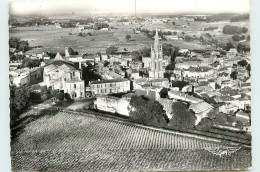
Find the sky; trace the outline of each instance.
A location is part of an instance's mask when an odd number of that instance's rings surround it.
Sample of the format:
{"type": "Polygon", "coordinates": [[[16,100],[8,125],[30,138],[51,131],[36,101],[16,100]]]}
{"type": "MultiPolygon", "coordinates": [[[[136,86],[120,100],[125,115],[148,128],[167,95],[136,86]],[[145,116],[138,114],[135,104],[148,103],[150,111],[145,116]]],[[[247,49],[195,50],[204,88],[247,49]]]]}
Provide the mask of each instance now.
{"type": "Polygon", "coordinates": [[[9,3],[9,9],[11,14],[61,14],[68,13],[68,14],[73,12],[80,15],[85,14],[120,13],[130,13],[134,14],[136,9],[136,13],[189,13],[193,14],[206,13],[249,13],[250,9],[250,0],[72,0],[40,0],[29,1],[21,0],[19,1],[13,1],[9,3]]]}

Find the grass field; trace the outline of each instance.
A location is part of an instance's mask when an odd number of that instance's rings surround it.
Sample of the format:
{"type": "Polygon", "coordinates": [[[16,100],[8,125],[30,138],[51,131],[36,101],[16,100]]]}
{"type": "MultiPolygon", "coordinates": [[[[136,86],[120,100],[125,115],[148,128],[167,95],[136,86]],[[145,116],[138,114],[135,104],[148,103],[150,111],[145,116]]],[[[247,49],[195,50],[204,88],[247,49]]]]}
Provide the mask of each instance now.
{"type": "Polygon", "coordinates": [[[13,171],[111,171],[138,171],[167,170],[203,170],[212,169],[216,170],[239,169],[246,169],[251,166],[251,150],[243,147],[229,156],[216,156],[205,150],[206,147],[224,147],[229,146],[227,144],[193,138],[173,133],[167,133],[125,123],[102,117],[94,116],[87,114],[82,115],[73,114],[66,112],[60,112],[54,116],[46,115],[28,124],[12,145],[12,150],[11,154],[13,171]]]}
{"type": "MultiPolygon", "coordinates": [[[[119,50],[123,50],[125,48],[130,51],[141,49],[143,47],[149,47],[153,44],[153,40],[149,38],[142,33],[134,35],[133,28],[138,27],[133,24],[129,26],[121,25],[115,25],[115,27],[119,29],[108,31],[103,31],[85,30],[81,31],[77,28],[57,28],[53,25],[45,26],[36,26],[26,27],[12,28],[10,31],[10,36],[19,38],[24,40],[28,40],[31,46],[42,46],[42,48],[30,50],[32,52],[40,53],[44,51],[55,52],[64,52],[65,47],[70,47],[70,46],[81,54],[88,53],[105,52],[105,49],[110,45],[115,45],[119,47],[119,50]],[[94,35],[90,36],[81,37],[77,36],[79,32],[86,33],[90,32],[94,35]],[[131,35],[136,41],[128,41],[124,38],[127,34],[131,35]]],[[[172,29],[177,31],[179,35],[183,32],[193,35],[204,35],[205,33],[209,33],[212,35],[216,35],[218,40],[222,40],[223,42],[227,42],[231,40],[232,35],[225,35],[221,32],[225,24],[226,25],[246,26],[249,30],[246,36],[250,33],[249,23],[245,21],[246,22],[237,22],[231,23],[227,21],[223,21],[219,22],[212,23],[198,22],[191,22],[190,27],[188,28],[180,28],[179,26],[175,26],[170,23],[154,24],[149,24],[141,27],[151,30],[156,28],[161,29],[172,29]],[[202,28],[209,26],[217,26],[219,29],[212,31],[202,31],[202,28]]],[[[167,41],[160,41],[161,44],[166,43],[172,44],[181,48],[196,49],[205,49],[204,46],[197,43],[183,41],[169,40],[167,41]]]]}

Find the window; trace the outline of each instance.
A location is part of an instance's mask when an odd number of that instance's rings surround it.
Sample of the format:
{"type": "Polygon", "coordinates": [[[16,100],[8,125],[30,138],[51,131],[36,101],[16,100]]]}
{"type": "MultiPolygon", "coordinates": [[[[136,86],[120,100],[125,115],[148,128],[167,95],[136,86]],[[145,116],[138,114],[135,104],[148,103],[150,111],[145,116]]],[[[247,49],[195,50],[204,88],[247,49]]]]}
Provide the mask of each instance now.
{"type": "Polygon", "coordinates": [[[76,88],[76,84],[74,84],[74,88],[76,88]]]}
{"type": "Polygon", "coordinates": [[[73,76],[75,76],[75,72],[73,72],[73,76]]]}

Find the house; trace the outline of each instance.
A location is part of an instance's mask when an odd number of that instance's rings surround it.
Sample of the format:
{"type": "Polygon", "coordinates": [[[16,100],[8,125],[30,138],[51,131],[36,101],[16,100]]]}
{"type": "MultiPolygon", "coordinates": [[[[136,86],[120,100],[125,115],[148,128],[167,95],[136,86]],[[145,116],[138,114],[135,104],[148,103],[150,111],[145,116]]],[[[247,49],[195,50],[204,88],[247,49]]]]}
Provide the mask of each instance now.
{"type": "Polygon", "coordinates": [[[117,79],[102,80],[94,81],[90,82],[90,86],[92,94],[95,95],[105,94],[120,93],[124,93],[130,91],[130,80],[123,78],[119,78],[117,79]]]}
{"type": "Polygon", "coordinates": [[[136,79],[140,78],[139,73],[139,71],[135,69],[132,69],[130,76],[132,78],[136,79]]]}
{"type": "Polygon", "coordinates": [[[149,79],[149,84],[150,82],[151,86],[157,86],[161,88],[166,87],[164,88],[169,88],[170,84],[168,79],[167,78],[163,78],[161,79],[149,79]]]}
{"type": "Polygon", "coordinates": [[[34,84],[38,82],[42,81],[43,73],[43,68],[39,67],[38,67],[30,69],[28,68],[26,68],[18,69],[11,72],[10,73],[10,79],[11,83],[17,86],[20,86],[28,84],[34,84]]]}
{"type": "Polygon", "coordinates": [[[101,55],[101,61],[107,61],[108,59],[108,58],[107,54],[103,53],[101,55]]]}
{"type": "Polygon", "coordinates": [[[180,38],[176,35],[167,35],[164,37],[168,40],[178,40],[180,38]]]}
{"type": "Polygon", "coordinates": [[[168,95],[169,99],[172,99],[186,102],[191,103],[198,103],[203,102],[203,100],[198,98],[196,98],[192,96],[190,96],[184,93],[178,91],[170,90],[169,92],[168,90],[168,95]]]}
{"type": "Polygon", "coordinates": [[[237,54],[238,53],[236,48],[229,48],[231,49],[227,52],[230,54],[237,54]]]}

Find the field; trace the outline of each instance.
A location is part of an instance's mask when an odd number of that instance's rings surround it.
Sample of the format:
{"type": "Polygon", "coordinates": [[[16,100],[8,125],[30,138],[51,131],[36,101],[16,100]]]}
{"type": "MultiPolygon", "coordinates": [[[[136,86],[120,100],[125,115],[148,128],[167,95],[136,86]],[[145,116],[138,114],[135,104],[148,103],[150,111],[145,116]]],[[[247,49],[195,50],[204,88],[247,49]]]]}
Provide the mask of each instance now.
{"type": "Polygon", "coordinates": [[[141,171],[164,170],[202,170],[213,169],[217,170],[238,169],[248,169],[251,165],[251,150],[243,147],[229,156],[216,156],[204,149],[209,147],[213,148],[218,147],[224,148],[231,145],[224,143],[211,141],[193,137],[188,137],[181,134],[159,131],[103,117],[96,116],[88,114],[77,114],[65,112],[61,112],[51,116],[47,114],[40,118],[27,124],[23,131],[18,137],[12,145],[12,150],[11,154],[13,171],[111,171],[141,171]]]}
{"type": "MultiPolygon", "coordinates": [[[[36,26],[13,28],[10,31],[10,36],[19,38],[25,40],[29,41],[30,46],[42,46],[42,48],[34,49],[29,51],[29,53],[32,52],[40,53],[44,51],[55,52],[64,52],[65,47],[71,47],[77,51],[81,54],[86,53],[90,53],[105,52],[105,49],[110,45],[115,45],[119,47],[119,50],[123,50],[125,48],[129,51],[137,50],[143,47],[149,47],[153,44],[153,40],[149,38],[142,33],[134,35],[133,28],[141,26],[141,25],[130,24],[129,26],[117,24],[113,26],[117,28],[110,31],[85,30],[81,31],[77,28],[57,28],[53,25],[45,26],[36,26]],[[81,37],[77,35],[81,32],[84,33],[92,32],[93,36],[89,36],[81,37]],[[127,41],[124,37],[128,34],[137,41],[127,41]]],[[[152,24],[142,25],[142,28],[150,29],[171,29],[177,31],[179,36],[183,31],[187,34],[194,35],[194,34],[198,37],[207,33],[217,36],[218,40],[222,40],[222,42],[227,42],[231,40],[232,35],[224,35],[222,32],[224,25],[246,26],[249,30],[246,36],[250,33],[249,23],[247,21],[241,22],[235,22],[231,23],[228,21],[222,21],[218,22],[211,23],[199,22],[191,22],[189,28],[180,28],[179,26],[175,26],[170,23],[152,24]],[[212,31],[202,31],[202,28],[209,26],[217,26],[219,29],[212,31]]],[[[181,48],[196,49],[205,49],[205,46],[198,43],[192,42],[188,42],[181,40],[169,40],[167,41],[160,41],[161,44],[166,43],[172,44],[181,48]]]]}

